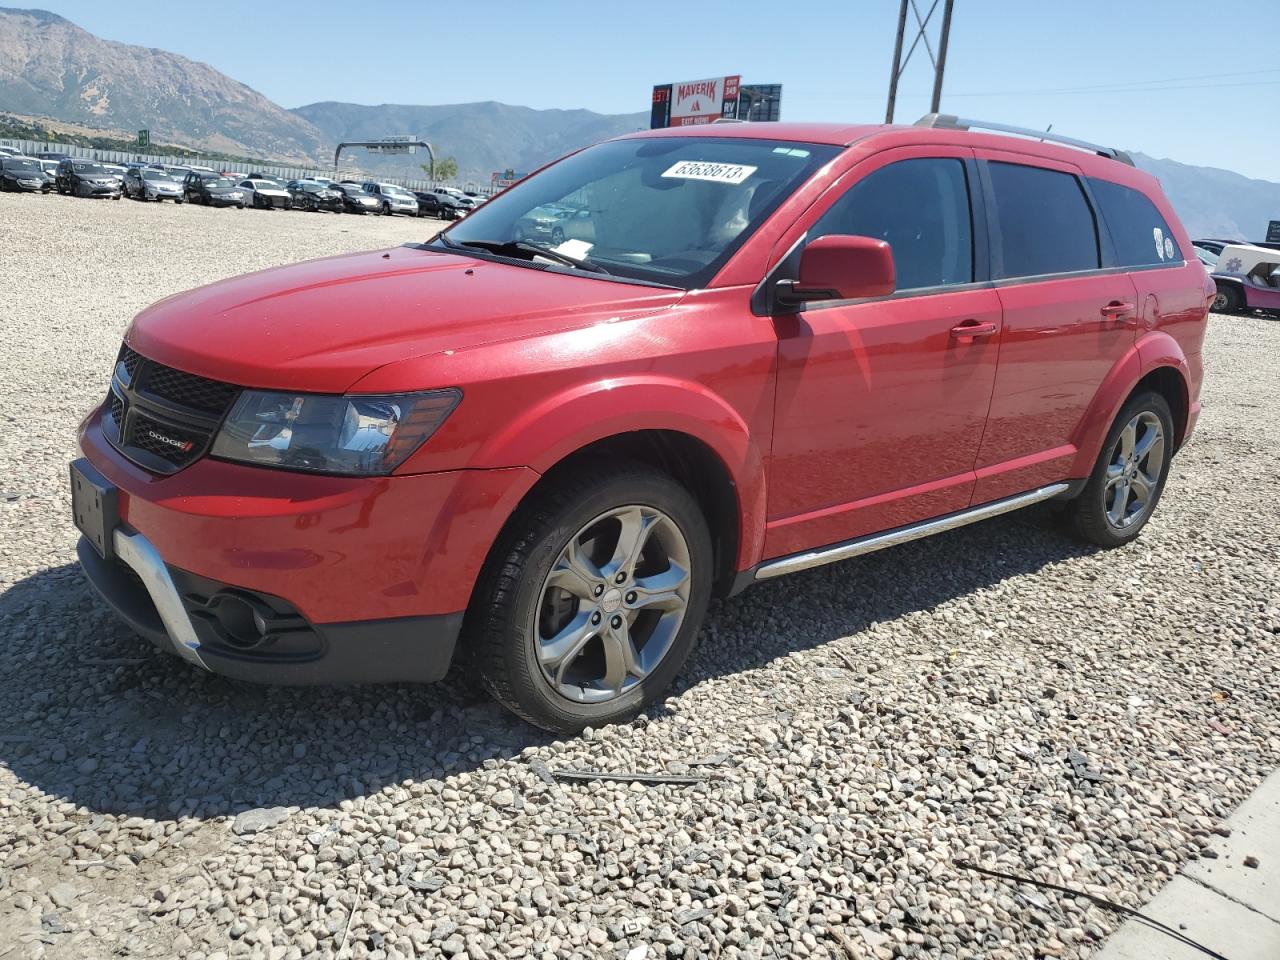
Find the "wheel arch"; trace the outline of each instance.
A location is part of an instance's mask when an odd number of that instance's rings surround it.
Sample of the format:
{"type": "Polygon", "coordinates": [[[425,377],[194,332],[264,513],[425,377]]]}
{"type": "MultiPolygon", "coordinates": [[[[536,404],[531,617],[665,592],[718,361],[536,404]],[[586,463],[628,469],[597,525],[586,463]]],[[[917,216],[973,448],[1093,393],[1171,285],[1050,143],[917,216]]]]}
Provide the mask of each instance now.
{"type": "Polygon", "coordinates": [[[743,547],[744,517],[739,485],[721,455],[702,439],[677,429],[646,428],[599,437],[559,456],[555,462],[539,467],[540,477],[515,505],[490,548],[486,566],[509,537],[511,527],[518,523],[528,504],[583,463],[603,456],[642,463],[674,479],[692,494],[701,508],[711,534],[714,556],[713,592],[717,595],[726,595],[733,585],[743,547]]]}
{"type": "Polygon", "coordinates": [[[1100,387],[1075,437],[1077,453],[1071,477],[1087,477],[1100,453],[1102,443],[1124,404],[1137,393],[1146,389],[1154,389],[1166,398],[1175,417],[1175,450],[1181,447],[1188,434],[1192,400],[1190,365],[1179,343],[1165,331],[1154,331],[1138,341],[1112,368],[1100,387]]]}

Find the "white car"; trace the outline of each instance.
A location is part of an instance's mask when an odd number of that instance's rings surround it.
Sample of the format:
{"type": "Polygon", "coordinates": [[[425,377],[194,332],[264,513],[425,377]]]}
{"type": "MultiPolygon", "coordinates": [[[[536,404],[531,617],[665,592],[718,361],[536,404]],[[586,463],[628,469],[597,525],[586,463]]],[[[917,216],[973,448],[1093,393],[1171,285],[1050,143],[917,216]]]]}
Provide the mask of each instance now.
{"type": "Polygon", "coordinates": [[[396,184],[376,182],[367,182],[363,184],[363,189],[377,199],[379,204],[379,210],[383,215],[406,214],[415,217],[419,215],[419,205],[416,197],[406,189],[396,184]]]}
{"type": "Polygon", "coordinates": [[[284,186],[274,181],[250,178],[240,181],[238,185],[245,193],[247,204],[256,208],[269,209],[273,208],[286,209],[292,209],[292,197],[284,186]]]}

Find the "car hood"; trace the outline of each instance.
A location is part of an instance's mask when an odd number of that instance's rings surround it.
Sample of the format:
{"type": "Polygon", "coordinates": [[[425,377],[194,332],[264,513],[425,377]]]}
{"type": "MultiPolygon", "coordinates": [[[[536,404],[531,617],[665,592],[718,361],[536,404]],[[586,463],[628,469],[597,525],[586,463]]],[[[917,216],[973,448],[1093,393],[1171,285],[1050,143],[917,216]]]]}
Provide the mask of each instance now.
{"type": "Polygon", "coordinates": [[[408,246],[304,262],[222,281],[162,300],[137,315],[125,339],[142,355],[189,372],[243,386],[343,393],[366,374],[388,363],[505,340],[515,340],[665,310],[680,301],[685,292],[493,262],[408,246]]]}

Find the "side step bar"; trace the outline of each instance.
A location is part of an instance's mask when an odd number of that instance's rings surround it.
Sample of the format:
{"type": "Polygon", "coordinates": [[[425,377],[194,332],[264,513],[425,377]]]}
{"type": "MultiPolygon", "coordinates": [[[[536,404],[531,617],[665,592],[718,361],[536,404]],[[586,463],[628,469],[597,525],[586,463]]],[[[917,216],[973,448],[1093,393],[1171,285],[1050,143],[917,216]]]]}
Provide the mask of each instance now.
{"type": "Polygon", "coordinates": [[[756,569],[755,580],[763,580],[862,555],[944,532],[1010,512],[1054,497],[1068,490],[1070,485],[1064,482],[982,505],[942,517],[847,541],[812,551],[790,555],[764,563],[756,569]]]}

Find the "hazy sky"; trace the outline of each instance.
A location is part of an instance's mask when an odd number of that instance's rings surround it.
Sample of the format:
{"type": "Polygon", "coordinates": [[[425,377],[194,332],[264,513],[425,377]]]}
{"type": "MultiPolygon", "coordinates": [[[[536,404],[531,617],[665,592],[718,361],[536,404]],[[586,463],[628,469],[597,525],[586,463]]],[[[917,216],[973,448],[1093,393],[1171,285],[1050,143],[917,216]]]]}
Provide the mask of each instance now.
{"type": "MultiPolygon", "coordinates": [[[[784,120],[882,121],[899,2],[892,0],[681,2],[634,4],[556,0],[418,4],[372,0],[340,4],[218,0],[214,2],[53,0],[48,7],[102,37],[169,50],[210,64],[288,107],[326,99],[365,103],[447,103],[494,100],[537,107],[585,108],[611,113],[647,110],[652,84],[740,73],[745,82],[782,83],[784,120]]],[[[1193,0],[956,0],[942,111],[1056,131],[1184,162],[1224,167],[1255,177],[1280,181],[1280,0],[1234,0],[1230,5],[1193,0]]],[[[909,123],[927,111],[932,75],[922,47],[916,51],[900,89],[898,119],[909,123]]],[[[934,0],[916,0],[923,14],[934,0]]]]}

